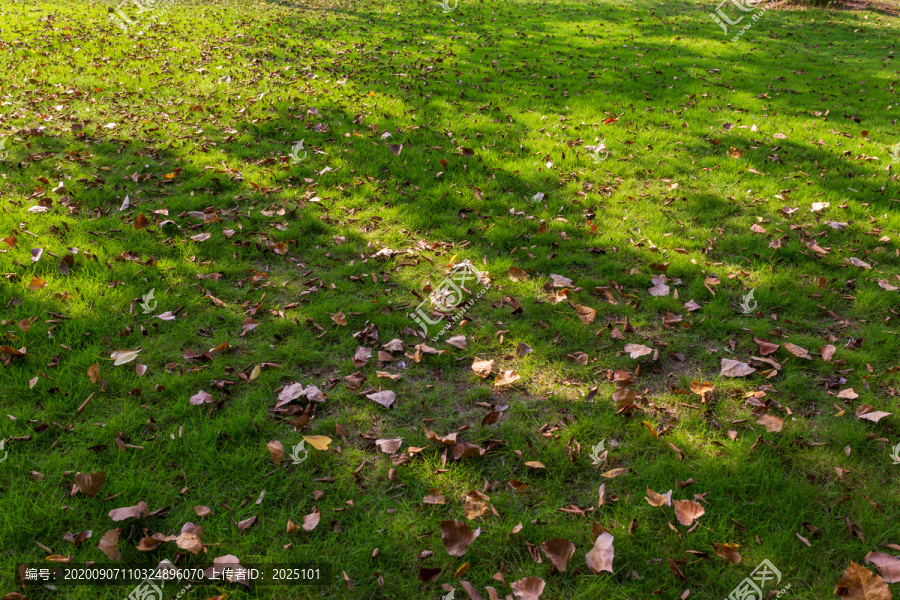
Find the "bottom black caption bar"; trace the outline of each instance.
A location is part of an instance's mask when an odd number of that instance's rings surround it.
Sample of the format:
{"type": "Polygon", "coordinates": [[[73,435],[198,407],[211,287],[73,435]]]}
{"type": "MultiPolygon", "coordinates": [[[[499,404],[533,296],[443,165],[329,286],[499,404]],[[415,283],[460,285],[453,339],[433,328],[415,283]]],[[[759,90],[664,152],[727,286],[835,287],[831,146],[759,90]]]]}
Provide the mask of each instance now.
{"type": "Polygon", "coordinates": [[[329,585],[332,581],[332,566],[324,563],[264,564],[217,563],[210,565],[179,567],[166,560],[155,567],[133,566],[114,564],[86,563],[82,564],[34,563],[19,565],[15,578],[20,583],[64,585],[147,585],[149,592],[167,585],[205,585],[231,583],[249,586],[299,586],[329,585]]]}

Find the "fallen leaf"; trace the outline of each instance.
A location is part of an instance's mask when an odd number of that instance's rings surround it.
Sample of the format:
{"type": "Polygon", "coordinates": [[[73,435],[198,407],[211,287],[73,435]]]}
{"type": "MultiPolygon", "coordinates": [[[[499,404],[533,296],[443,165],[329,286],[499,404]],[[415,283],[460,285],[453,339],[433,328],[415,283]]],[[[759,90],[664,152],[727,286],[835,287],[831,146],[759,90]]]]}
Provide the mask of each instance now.
{"type": "Polygon", "coordinates": [[[137,505],[110,510],[108,516],[114,521],[120,521],[132,518],[137,518],[149,516],[149,508],[146,502],[141,501],[137,505]]]}
{"type": "Polygon", "coordinates": [[[141,350],[117,350],[111,353],[110,358],[114,360],[114,366],[118,366],[133,361],[137,357],[141,350]]]}
{"type": "Polygon", "coordinates": [[[751,374],[757,370],[744,363],[739,361],[723,358],[721,361],[721,369],[720,376],[729,377],[743,377],[751,374]]]}
{"type": "Polygon", "coordinates": [[[795,356],[806,359],[810,360],[811,358],[808,351],[801,347],[791,343],[784,343],[782,347],[795,356]]]}
{"type": "Polygon", "coordinates": [[[94,497],[98,494],[105,483],[105,476],[104,472],[91,473],[89,474],[78,472],[74,478],[74,482],[78,487],[78,489],[90,497],[94,497]]]}
{"type": "Polygon", "coordinates": [[[879,570],[881,575],[887,583],[896,583],[900,582],[900,559],[880,552],[868,552],[865,557],[865,563],[875,565],[879,570]]]}
{"type": "Polygon", "coordinates": [[[630,358],[635,359],[649,354],[653,352],[653,349],[641,344],[627,344],[624,346],[624,350],[629,353],[630,358]]]}
{"type": "Polygon", "coordinates": [[[677,500],[673,502],[674,508],[677,519],[683,526],[691,526],[695,520],[705,514],[705,510],[702,505],[695,501],[689,500],[677,500]]]}
{"type": "Polygon", "coordinates": [[[594,320],[596,316],[596,310],[582,305],[574,304],[576,311],[577,315],[584,325],[591,324],[594,320]]]}
{"type": "Polygon", "coordinates": [[[392,439],[376,439],[375,444],[384,454],[393,454],[397,452],[402,445],[402,438],[396,438],[392,439]]]}
{"type": "Polygon", "coordinates": [[[304,516],[303,519],[302,529],[308,532],[313,531],[318,525],[322,514],[316,511],[311,513],[304,516]]]}
{"type": "Polygon", "coordinates": [[[332,440],[330,437],[324,436],[303,436],[303,439],[313,447],[314,449],[322,451],[328,450],[328,447],[332,440]]]}
{"type": "Polygon", "coordinates": [[[122,529],[118,528],[107,531],[100,540],[97,547],[102,552],[112,561],[117,561],[121,559],[121,552],[118,546],[119,537],[122,529]]]}
{"type": "Polygon", "coordinates": [[[395,401],[396,397],[395,393],[392,391],[387,390],[379,392],[365,395],[369,399],[387,408],[391,408],[395,401]]]}
{"type": "Polygon", "coordinates": [[[528,274],[522,269],[514,266],[509,268],[508,272],[509,274],[509,278],[513,281],[522,281],[528,278],[528,274]]]}
{"type": "Polygon", "coordinates": [[[876,423],[881,419],[885,417],[893,414],[893,413],[875,410],[871,405],[863,404],[855,411],[855,418],[864,419],[876,423]]]}
{"type": "Polygon", "coordinates": [[[489,377],[494,368],[495,362],[493,359],[488,361],[475,358],[471,367],[472,370],[478,377],[485,378],[489,377]]]}
{"type": "Polygon", "coordinates": [[[891,600],[892,595],[888,585],[882,577],[873,573],[857,563],[851,562],[850,565],[841,577],[837,586],[834,591],[837,596],[851,600],[891,600]]]}
{"type": "Polygon", "coordinates": [[[593,547],[585,556],[587,566],[595,574],[605,571],[613,573],[614,548],[613,544],[614,536],[608,532],[602,532],[595,540],[593,547]]]}
{"type": "Polygon", "coordinates": [[[267,443],[267,447],[274,463],[279,465],[283,461],[284,455],[284,450],[282,442],[275,440],[273,440],[267,443]]]}
{"type": "Polygon", "coordinates": [[[732,564],[736,564],[740,563],[742,559],[738,551],[739,545],[737,544],[721,543],[715,543],[714,546],[716,554],[732,564]]]}
{"type": "Polygon", "coordinates": [[[551,562],[558,572],[566,572],[568,560],[575,554],[575,546],[567,540],[559,538],[553,538],[539,545],[541,549],[551,562]]]}
{"type": "Polygon", "coordinates": [[[647,487],[645,499],[651,506],[658,507],[665,505],[668,506],[672,506],[672,490],[670,490],[664,494],[659,494],[647,487]]]}
{"type": "Polygon", "coordinates": [[[764,426],[768,432],[781,432],[783,425],[783,419],[770,414],[765,414],[758,416],[757,423],[764,426]]]}
{"type": "Polygon", "coordinates": [[[204,391],[205,390],[201,390],[189,398],[190,404],[199,406],[205,403],[210,403],[214,402],[214,397],[210,394],[204,391]]]}
{"type": "Polygon", "coordinates": [[[511,385],[519,379],[520,375],[516,371],[512,370],[507,370],[499,373],[494,383],[494,387],[503,387],[511,385]]]}
{"type": "Polygon", "coordinates": [[[542,594],[545,586],[545,581],[538,577],[527,577],[510,584],[514,595],[520,600],[538,600],[542,594]]]}
{"type": "Polygon", "coordinates": [[[450,519],[439,523],[441,531],[444,547],[448,554],[455,557],[461,557],[467,552],[468,548],[481,533],[480,528],[473,531],[471,527],[466,523],[450,519]]]}
{"type": "Polygon", "coordinates": [[[652,296],[661,297],[669,296],[670,291],[670,287],[666,285],[667,277],[663,274],[651,275],[651,282],[653,283],[653,287],[649,288],[649,292],[652,296]]]}

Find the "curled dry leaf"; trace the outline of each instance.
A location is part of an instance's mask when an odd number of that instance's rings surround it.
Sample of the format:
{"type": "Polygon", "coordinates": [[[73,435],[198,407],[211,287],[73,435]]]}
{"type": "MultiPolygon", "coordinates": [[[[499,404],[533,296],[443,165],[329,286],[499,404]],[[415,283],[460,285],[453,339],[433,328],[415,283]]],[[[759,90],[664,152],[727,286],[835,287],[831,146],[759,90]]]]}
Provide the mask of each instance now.
{"type": "Polygon", "coordinates": [[[475,490],[471,490],[463,496],[464,507],[463,512],[466,518],[472,520],[490,512],[489,497],[475,490]]]}
{"type": "Polygon", "coordinates": [[[521,600],[538,600],[542,594],[546,585],[544,580],[538,577],[527,577],[510,584],[515,597],[521,600]]]}
{"type": "Polygon", "coordinates": [[[574,308],[576,309],[576,313],[579,318],[583,324],[591,324],[595,320],[596,314],[596,310],[589,307],[577,304],[574,304],[574,308]]]}
{"type": "Polygon", "coordinates": [[[186,523],[183,527],[181,532],[175,539],[177,547],[195,555],[203,549],[201,537],[204,529],[196,526],[192,523],[186,523]]]}
{"type": "Polygon", "coordinates": [[[676,500],[674,503],[674,508],[677,519],[683,526],[691,526],[695,520],[705,514],[705,510],[702,505],[695,501],[689,500],[676,500]]]}
{"type": "Polygon", "coordinates": [[[107,531],[100,540],[97,547],[112,561],[117,561],[121,559],[121,552],[118,546],[119,537],[121,532],[121,528],[118,528],[107,531]]]}
{"type": "Polygon", "coordinates": [[[275,464],[279,464],[283,461],[284,455],[284,450],[282,442],[275,440],[273,440],[267,443],[267,447],[271,455],[272,459],[275,464]]]}
{"type": "Polygon", "coordinates": [[[837,596],[851,600],[891,600],[892,595],[888,585],[882,577],[873,573],[861,565],[852,562],[842,576],[834,592],[837,596]]]}
{"type": "Polygon", "coordinates": [[[595,540],[593,547],[585,556],[586,564],[595,575],[605,571],[613,573],[614,548],[613,544],[614,536],[608,532],[602,532],[595,540]]]}
{"type": "Polygon", "coordinates": [[[397,452],[402,445],[402,438],[396,438],[392,439],[376,439],[375,444],[384,454],[393,454],[397,452]]]}
{"type": "Polygon", "coordinates": [[[823,360],[830,361],[834,355],[836,350],[835,346],[831,345],[826,345],[819,350],[823,360]]]}
{"type": "Polygon", "coordinates": [[[494,359],[487,361],[476,358],[471,366],[472,370],[478,377],[485,378],[489,377],[493,371],[495,363],[494,359]]]}
{"type": "Polygon", "coordinates": [[[811,360],[811,357],[806,349],[791,343],[784,343],[782,347],[795,356],[809,360],[811,360]]]}
{"type": "Polygon", "coordinates": [[[625,344],[624,350],[629,353],[630,358],[635,359],[649,354],[653,352],[653,349],[641,344],[625,344]]]}
{"type": "Polygon", "coordinates": [[[552,563],[556,570],[562,573],[566,571],[568,561],[575,554],[575,546],[567,540],[559,538],[555,538],[546,541],[539,546],[547,557],[552,563]]]}
{"type": "Polygon", "coordinates": [[[473,530],[468,524],[455,520],[452,519],[440,522],[441,533],[445,550],[452,556],[457,557],[461,557],[467,552],[468,548],[481,533],[480,528],[473,530]]]}
{"type": "Polygon", "coordinates": [[[463,349],[467,348],[466,335],[455,335],[457,336],[452,336],[445,341],[449,344],[458,348],[463,349]]]}
{"type": "Polygon", "coordinates": [[[721,369],[720,376],[727,377],[744,377],[751,374],[757,370],[751,367],[746,363],[734,360],[722,358],[721,361],[721,369]]]}
{"type": "Polygon", "coordinates": [[[657,507],[665,505],[668,506],[672,506],[672,490],[670,490],[664,494],[658,494],[648,487],[647,486],[645,500],[652,506],[657,507]]]}
{"type": "Polygon", "coordinates": [[[141,350],[137,349],[138,350],[117,350],[111,353],[110,358],[114,360],[114,366],[118,366],[133,361],[137,357],[141,350]]]}
{"type": "Polygon", "coordinates": [[[507,370],[499,373],[494,383],[494,387],[505,387],[511,385],[520,379],[520,375],[514,370],[507,370]]]}

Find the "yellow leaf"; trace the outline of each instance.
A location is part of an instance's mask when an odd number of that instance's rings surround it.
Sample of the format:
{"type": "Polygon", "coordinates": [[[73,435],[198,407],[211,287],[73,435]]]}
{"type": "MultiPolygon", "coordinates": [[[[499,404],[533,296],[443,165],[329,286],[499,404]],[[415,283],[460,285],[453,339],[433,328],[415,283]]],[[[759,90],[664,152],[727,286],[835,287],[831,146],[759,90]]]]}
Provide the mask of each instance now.
{"type": "Polygon", "coordinates": [[[658,431],[656,429],[652,424],[647,421],[642,421],[642,425],[649,430],[656,440],[657,438],[658,440],[659,435],[658,431]]]}
{"type": "Polygon", "coordinates": [[[304,436],[304,440],[310,444],[314,449],[319,450],[327,450],[329,445],[332,441],[332,439],[326,436],[304,436]]]}

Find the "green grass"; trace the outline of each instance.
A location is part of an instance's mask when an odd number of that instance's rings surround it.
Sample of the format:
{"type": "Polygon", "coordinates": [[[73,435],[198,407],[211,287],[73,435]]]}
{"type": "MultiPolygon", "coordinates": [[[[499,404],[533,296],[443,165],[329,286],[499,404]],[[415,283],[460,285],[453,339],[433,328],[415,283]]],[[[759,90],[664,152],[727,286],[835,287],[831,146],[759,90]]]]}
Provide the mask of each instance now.
{"type": "MultiPolygon", "coordinates": [[[[462,2],[446,15],[437,2],[323,4],[251,0],[178,2],[140,35],[127,36],[106,18],[114,3],[13,0],[0,5],[0,130],[8,156],[0,165],[0,238],[15,237],[15,246],[0,243],[2,344],[28,352],[25,357],[1,356],[0,433],[9,453],[0,470],[0,593],[19,591],[12,571],[47,556],[38,543],[77,562],[110,562],[96,546],[104,532],[121,526],[122,564],[150,566],[163,559],[194,566],[231,553],[245,564],[323,562],[335,569],[329,586],[246,591],[230,584],[192,588],[184,598],[441,598],[448,583],[464,598],[461,581],[511,594],[508,584],[531,575],[546,579],[545,599],[633,598],[723,598],[765,558],[780,570],[791,598],[828,598],[848,565],[900,541],[896,475],[889,449],[900,441],[896,415],[874,423],[853,417],[862,403],[896,414],[900,375],[900,296],[877,281],[900,285],[900,188],[888,150],[900,141],[896,17],[873,11],[769,10],[735,43],[712,20],[713,2],[462,2]],[[450,333],[467,336],[467,349],[429,340],[441,353],[377,364],[380,345],[399,337],[410,355],[422,340],[409,313],[465,258],[487,273],[493,285],[450,333]],[[462,496],[473,488],[487,494],[497,513],[468,522],[483,531],[462,559],[449,556],[441,544],[439,521],[464,518],[462,496]],[[806,348],[811,361],[777,349],[778,376],[720,377],[720,359],[759,356],[754,336],[806,348]],[[320,387],[328,396],[301,430],[273,411],[280,387],[295,381],[320,387]],[[692,531],[643,499],[647,487],[683,501],[702,493],[706,512],[692,531]],[[144,534],[178,534],[187,521],[203,526],[205,550],[194,557],[169,542],[151,553],[135,549],[144,534]],[[596,522],[615,535],[614,573],[592,574],[584,563],[596,522]],[[265,444],[280,439],[286,450],[312,434],[334,439],[299,465],[274,464],[265,444]],[[528,548],[561,537],[577,546],[566,574],[534,561],[528,548]],[[483,457],[457,460],[424,434],[427,427],[491,449],[483,457]],[[389,411],[347,387],[342,379],[357,371],[398,398],[389,411]],[[639,405],[630,414],[615,414],[613,370],[632,372],[639,405]],[[501,390],[469,369],[476,356],[521,376],[511,388],[501,390]],[[758,424],[745,395],[762,389],[784,428],[773,433],[758,424]],[[76,472],[104,471],[106,484],[95,498],[69,494],[76,472]],[[378,452],[374,439],[397,438],[422,449],[407,461],[378,452]],[[114,523],[107,512],[142,501],[161,515],[114,523]],[[550,273],[572,279],[568,298],[554,304],[550,273]],[[316,507],[322,519],[313,532],[285,533],[316,507]],[[712,381],[717,390],[705,405],[689,390],[691,381],[712,381]],[[648,291],[663,262],[671,294],[655,298],[648,291]],[[740,544],[740,565],[715,556],[715,543],[740,544]],[[604,439],[610,452],[602,467],[591,466],[590,449],[604,439]],[[137,360],[114,367],[111,352],[139,348],[137,360]],[[652,346],[659,354],[629,359],[627,343],[652,346]],[[736,307],[752,288],[759,307],[747,316],[736,307]],[[587,149],[601,139],[611,154],[598,164],[587,149]],[[360,344],[374,349],[365,367],[350,361],[360,344]],[[579,321],[574,303],[598,311],[591,325],[579,321]],[[419,567],[442,568],[436,582],[418,581],[419,567]],[[292,165],[291,146],[302,139],[308,158],[292,165]],[[217,403],[194,407],[188,399],[204,389],[217,403]],[[153,288],[157,307],[145,315],[138,303],[153,288]],[[94,535],[78,547],[61,538],[85,530],[94,535]],[[445,505],[422,504],[432,488],[446,496],[445,505]],[[228,343],[208,361],[183,358],[228,343]],[[482,417],[504,406],[497,423],[482,426],[482,417]],[[837,348],[830,363],[817,354],[828,343],[837,348]],[[254,515],[259,523],[240,533],[237,523],[254,515]],[[614,479],[600,474],[621,466],[632,470],[614,479]],[[46,213],[28,212],[44,198],[52,200],[46,213]],[[77,247],[68,276],[58,266],[77,247]],[[682,317],[682,324],[663,324],[667,311],[682,317]],[[398,381],[376,377],[376,370],[402,374],[398,381]],[[586,366],[567,357],[581,351],[589,356],[586,366]],[[655,440],[642,421],[666,431],[655,440]],[[96,362],[103,385],[86,373],[96,362]],[[513,265],[530,277],[512,282],[513,265]],[[608,285],[616,304],[594,289],[608,285]],[[835,397],[852,386],[858,399],[835,397]],[[370,324],[378,340],[359,335],[370,324]],[[865,537],[850,535],[847,518],[865,537]],[[534,352],[517,356],[520,341],[534,352]]],[[[30,587],[28,598],[125,598],[133,586],[30,587]]]]}

